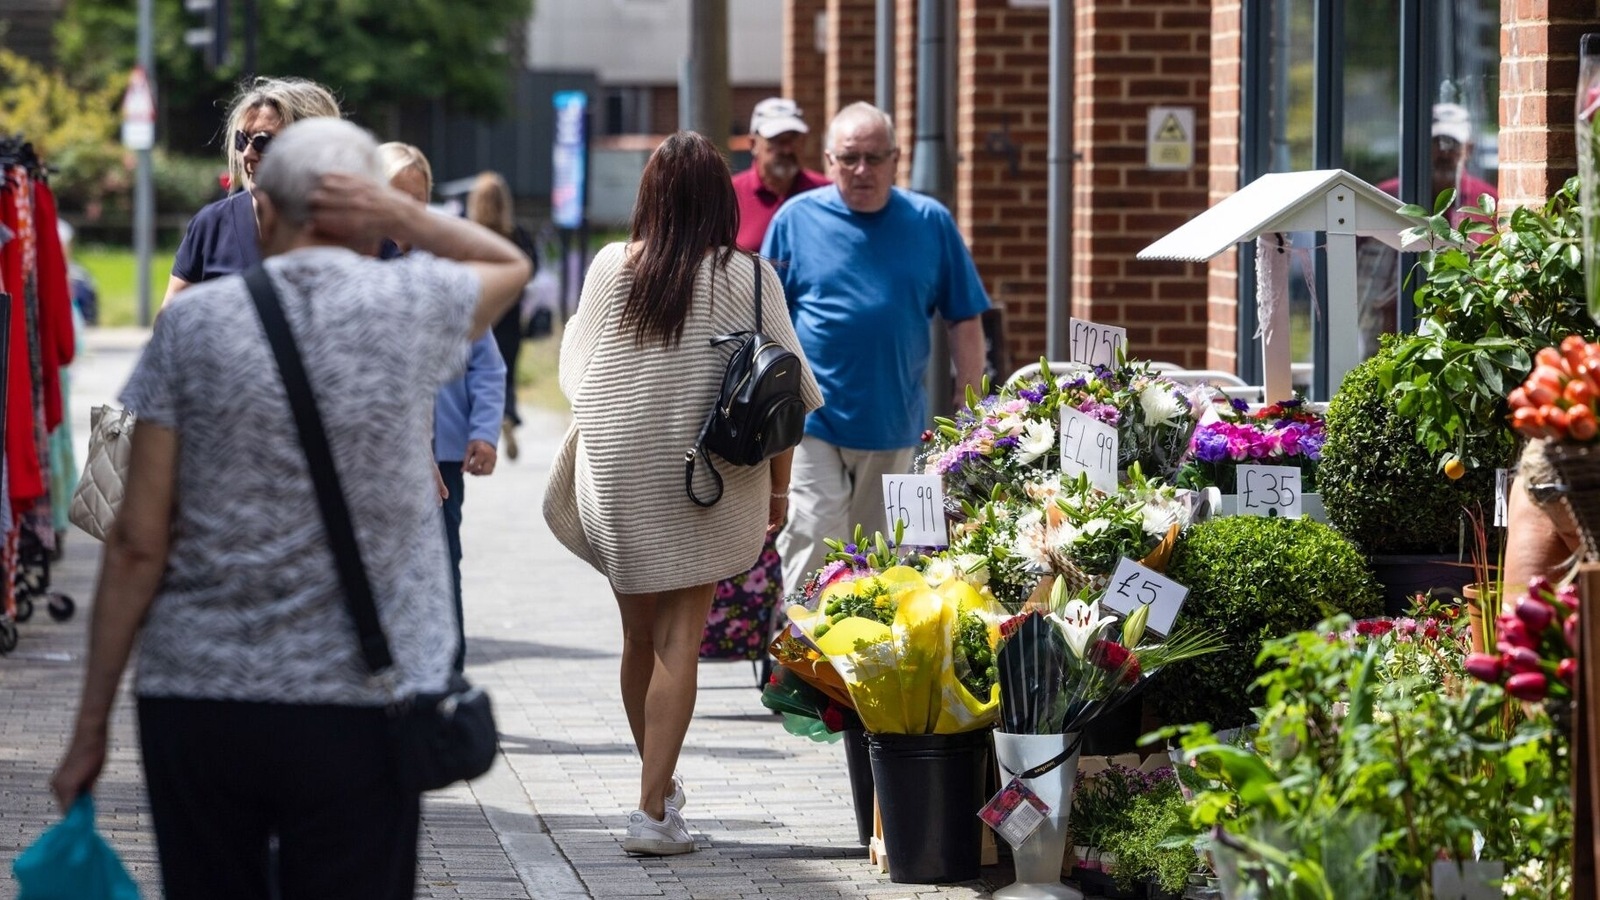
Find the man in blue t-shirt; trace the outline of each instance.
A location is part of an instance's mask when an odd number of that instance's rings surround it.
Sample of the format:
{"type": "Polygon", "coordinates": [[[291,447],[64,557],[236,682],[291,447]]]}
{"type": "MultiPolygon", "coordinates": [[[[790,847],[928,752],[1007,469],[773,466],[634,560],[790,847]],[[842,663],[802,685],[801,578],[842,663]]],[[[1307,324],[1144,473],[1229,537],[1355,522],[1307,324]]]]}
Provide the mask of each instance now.
{"type": "Polygon", "coordinates": [[[827,553],[823,538],[847,538],[859,523],[867,533],[885,528],[881,475],[907,472],[929,418],[923,384],[931,351],[930,321],[937,312],[948,324],[957,398],[981,378],[984,348],[980,315],[990,304],[966,246],[947,209],[934,199],[893,187],[898,151],[891,117],[871,104],[855,103],[840,111],[829,126],[824,149],[833,185],[792,197],[779,209],[766,235],[761,254],[773,261],[782,281],[794,325],[826,403],[807,417],[805,438],[794,453],[789,520],[778,539],[787,590],[798,589],[827,553]]]}

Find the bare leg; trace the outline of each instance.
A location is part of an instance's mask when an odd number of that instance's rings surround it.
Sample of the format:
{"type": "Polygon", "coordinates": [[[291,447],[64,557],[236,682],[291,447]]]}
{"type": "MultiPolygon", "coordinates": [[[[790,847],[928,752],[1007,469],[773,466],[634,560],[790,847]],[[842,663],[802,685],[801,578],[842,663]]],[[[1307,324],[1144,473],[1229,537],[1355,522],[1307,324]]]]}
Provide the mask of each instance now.
{"type": "Polygon", "coordinates": [[[658,594],[615,594],[621,612],[624,635],[621,665],[621,689],[623,703],[636,748],[642,758],[645,747],[645,707],[655,665],[653,641],[658,594]]]}
{"type": "MultiPolygon", "coordinates": [[[[714,584],[707,584],[652,595],[655,603],[650,640],[654,659],[639,717],[643,724],[642,730],[635,726],[636,741],[642,745],[641,799],[638,807],[658,821],[665,816],[665,800],[672,790],[671,780],[695,705],[699,648],[713,596],[714,584]]],[[[631,614],[627,608],[636,596],[618,597],[624,608],[625,631],[631,614]]],[[[629,664],[625,648],[624,678],[630,677],[629,664]]],[[[635,717],[630,709],[630,723],[635,717]]]]}

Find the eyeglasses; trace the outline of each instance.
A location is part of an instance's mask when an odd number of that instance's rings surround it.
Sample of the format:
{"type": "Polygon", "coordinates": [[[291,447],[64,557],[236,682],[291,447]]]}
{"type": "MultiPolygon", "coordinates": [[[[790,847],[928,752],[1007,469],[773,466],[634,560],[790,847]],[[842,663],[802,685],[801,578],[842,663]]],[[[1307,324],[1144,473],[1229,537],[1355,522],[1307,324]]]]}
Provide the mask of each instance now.
{"type": "Polygon", "coordinates": [[[875,168],[883,164],[896,156],[899,150],[894,150],[884,153],[872,154],[850,153],[836,154],[828,153],[829,158],[846,170],[854,170],[864,161],[869,168],[875,168]]]}
{"type": "Polygon", "coordinates": [[[253,147],[258,155],[264,155],[265,151],[274,137],[273,133],[261,132],[251,136],[240,130],[236,130],[233,141],[235,152],[244,153],[247,147],[253,147]]]}

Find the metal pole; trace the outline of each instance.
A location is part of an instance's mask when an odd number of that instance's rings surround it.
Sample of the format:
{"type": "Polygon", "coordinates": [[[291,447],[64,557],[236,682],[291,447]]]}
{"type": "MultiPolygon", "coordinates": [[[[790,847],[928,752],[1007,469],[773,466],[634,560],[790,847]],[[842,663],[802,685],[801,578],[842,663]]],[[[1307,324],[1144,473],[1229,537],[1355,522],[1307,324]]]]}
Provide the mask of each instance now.
{"type": "Polygon", "coordinates": [[[875,104],[881,109],[892,114],[895,106],[895,33],[896,5],[895,0],[877,0],[876,6],[875,59],[875,104]]]}
{"type": "MultiPolygon", "coordinates": [[[[258,61],[258,5],[257,0],[244,0],[244,33],[245,51],[243,76],[247,79],[253,79],[257,73],[258,61]]],[[[226,0],[217,0],[218,3],[226,0]]]]}
{"type": "MultiPolygon", "coordinates": [[[[1400,143],[1399,198],[1402,202],[1417,204],[1432,212],[1434,203],[1431,168],[1431,127],[1433,98],[1428,93],[1437,83],[1438,59],[1433,45],[1426,33],[1427,25],[1438,21],[1436,5],[1428,0],[1402,0],[1400,7],[1400,143]]],[[[1413,271],[1418,259],[1417,253],[1401,253],[1397,275],[1397,328],[1400,333],[1408,333],[1415,329],[1415,304],[1406,287],[1407,275],[1413,271]]]]}
{"type": "Polygon", "coordinates": [[[1047,309],[1047,355],[1050,360],[1066,360],[1069,354],[1072,305],[1072,215],[1073,167],[1075,160],[1073,104],[1074,100],[1073,7],[1070,0],[1051,0],[1050,29],[1047,218],[1048,226],[1047,309]]]}
{"type": "MultiPolygon", "coordinates": [[[[948,8],[945,0],[918,0],[916,108],[916,129],[910,185],[912,190],[928,195],[947,205],[951,194],[950,152],[947,143],[948,104],[949,88],[946,75],[949,71],[946,42],[948,8]]],[[[930,326],[930,355],[925,380],[929,411],[934,415],[947,415],[952,409],[952,375],[946,322],[936,316],[930,326]]]]}
{"type": "MultiPolygon", "coordinates": [[[[137,298],[138,323],[147,327],[151,321],[151,292],[150,288],[154,225],[154,204],[152,150],[138,150],[135,181],[133,235],[136,258],[137,298]]],[[[137,13],[137,58],[151,84],[152,95],[156,93],[157,81],[153,46],[153,0],[138,0],[137,13]]]]}
{"type": "Polygon", "coordinates": [[[690,95],[690,119],[685,127],[699,132],[726,152],[731,121],[728,66],[728,0],[690,0],[691,23],[688,68],[690,95]]]}

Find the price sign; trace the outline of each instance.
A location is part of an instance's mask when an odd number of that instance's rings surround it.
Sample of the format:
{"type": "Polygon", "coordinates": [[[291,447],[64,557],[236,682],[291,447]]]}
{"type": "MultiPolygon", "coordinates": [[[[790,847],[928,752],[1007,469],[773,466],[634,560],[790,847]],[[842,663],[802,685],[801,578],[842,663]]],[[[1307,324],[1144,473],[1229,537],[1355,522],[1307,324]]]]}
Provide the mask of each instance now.
{"type": "Polygon", "coordinates": [[[1242,515],[1299,517],[1302,513],[1301,471],[1295,467],[1275,466],[1243,465],[1237,467],[1238,511],[1242,515]]]}
{"type": "Polygon", "coordinates": [[[1508,523],[1508,512],[1510,479],[1509,470],[1497,467],[1496,471],[1493,526],[1498,527],[1506,527],[1508,523]]]}
{"type": "Polygon", "coordinates": [[[948,547],[948,534],[944,511],[944,498],[941,479],[938,475],[893,474],[883,476],[884,505],[888,532],[892,535],[898,523],[904,522],[904,531],[901,543],[907,546],[948,547]]]}
{"type": "Polygon", "coordinates": [[[1061,425],[1060,430],[1062,469],[1066,475],[1075,476],[1087,473],[1092,486],[1107,493],[1116,492],[1118,481],[1119,436],[1115,428],[1077,410],[1064,406],[1061,411],[1061,425]]]}
{"type": "Polygon", "coordinates": [[[1116,366],[1118,354],[1124,352],[1127,343],[1126,329],[1122,327],[1102,325],[1085,320],[1071,319],[1070,361],[1087,365],[1112,367],[1116,366]]]}
{"type": "Polygon", "coordinates": [[[1126,616],[1138,607],[1147,604],[1151,606],[1146,630],[1163,637],[1169,634],[1189,591],[1186,587],[1124,556],[1113,573],[1101,601],[1104,606],[1126,616]]]}

